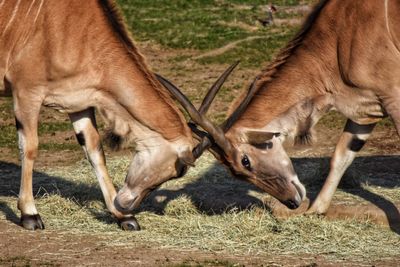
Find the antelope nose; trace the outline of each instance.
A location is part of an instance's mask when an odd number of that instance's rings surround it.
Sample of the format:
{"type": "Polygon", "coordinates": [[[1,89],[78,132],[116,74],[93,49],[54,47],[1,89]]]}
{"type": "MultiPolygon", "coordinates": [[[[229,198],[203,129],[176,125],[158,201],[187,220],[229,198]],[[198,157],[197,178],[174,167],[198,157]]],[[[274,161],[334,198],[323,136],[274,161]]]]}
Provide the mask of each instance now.
{"type": "Polygon", "coordinates": [[[123,191],[121,190],[117,195],[115,199],[114,200],[114,204],[117,210],[121,212],[122,213],[131,213],[134,208],[135,201],[137,198],[137,194],[129,192],[130,191],[123,191]]]}
{"type": "Polygon", "coordinates": [[[287,206],[290,209],[296,209],[300,206],[302,201],[298,194],[297,194],[295,198],[296,199],[292,199],[284,201],[283,204],[287,206]]]}
{"type": "Polygon", "coordinates": [[[295,198],[289,199],[288,200],[281,202],[284,204],[290,209],[296,209],[300,206],[302,202],[305,197],[306,193],[304,186],[300,183],[296,183],[295,181],[292,181],[292,183],[295,189],[296,189],[296,193],[294,197],[295,198]]]}

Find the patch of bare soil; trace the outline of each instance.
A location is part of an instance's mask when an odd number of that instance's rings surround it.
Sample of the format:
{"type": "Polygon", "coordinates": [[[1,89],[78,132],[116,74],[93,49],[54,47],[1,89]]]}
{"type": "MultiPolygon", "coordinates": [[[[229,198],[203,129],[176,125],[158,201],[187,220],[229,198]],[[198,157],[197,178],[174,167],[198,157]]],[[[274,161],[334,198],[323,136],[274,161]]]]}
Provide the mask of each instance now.
{"type": "Polygon", "coordinates": [[[217,56],[222,54],[234,48],[239,44],[243,42],[254,40],[258,39],[267,38],[267,36],[251,36],[246,38],[232,42],[224,46],[214,50],[209,51],[198,56],[194,57],[194,59],[199,59],[207,57],[217,56]]]}
{"type": "Polygon", "coordinates": [[[303,21],[303,19],[299,18],[281,19],[276,18],[275,20],[274,18],[274,24],[279,25],[283,25],[296,26],[301,25],[301,24],[303,21]]]}
{"type": "MultiPolygon", "coordinates": [[[[394,231],[400,233],[400,203],[392,203],[383,199],[379,199],[373,202],[349,201],[345,201],[336,199],[331,205],[324,217],[331,220],[344,219],[353,220],[363,222],[367,221],[390,227],[394,231]]],[[[310,200],[308,198],[297,210],[288,210],[285,206],[275,199],[269,198],[267,204],[271,209],[272,213],[278,218],[286,219],[292,216],[301,215],[306,211],[310,204],[310,200]]]]}
{"type": "MultiPolygon", "coordinates": [[[[59,153],[55,153],[50,151],[40,151],[38,159],[35,162],[35,167],[47,167],[64,166],[73,164],[80,160],[84,157],[84,151],[71,151],[65,150],[59,153]]],[[[18,153],[16,150],[12,150],[7,148],[0,148],[0,161],[2,162],[13,163],[19,165],[20,163],[18,153]]]]}
{"type": "Polygon", "coordinates": [[[306,5],[291,6],[281,7],[280,9],[283,11],[290,13],[295,13],[304,15],[309,14],[312,10],[312,6],[305,4],[306,5]]]}

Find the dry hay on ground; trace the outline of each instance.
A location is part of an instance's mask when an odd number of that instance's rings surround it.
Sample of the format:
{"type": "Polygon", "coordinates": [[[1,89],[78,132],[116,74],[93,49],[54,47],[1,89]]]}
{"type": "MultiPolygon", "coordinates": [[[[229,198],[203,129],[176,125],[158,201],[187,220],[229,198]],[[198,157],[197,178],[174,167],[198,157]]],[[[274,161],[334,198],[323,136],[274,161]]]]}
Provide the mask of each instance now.
{"type": "MultiPolygon", "coordinates": [[[[86,259],[100,251],[132,251],[133,256],[136,247],[139,251],[145,247],[166,249],[165,255],[171,255],[169,251],[179,250],[190,251],[200,259],[202,255],[218,255],[214,257],[237,263],[246,263],[246,257],[253,256],[258,260],[250,261],[255,265],[265,262],[278,263],[283,255],[293,264],[291,260],[300,258],[299,262],[310,264],[318,262],[360,265],[385,260],[389,265],[400,256],[399,228],[378,226],[367,219],[361,221],[337,218],[331,220],[321,217],[294,216],[284,220],[278,219],[271,214],[268,197],[251,185],[230,178],[222,166],[218,166],[209,154],[200,160],[196,168],[191,170],[185,178],[168,182],[150,195],[140,209],[137,217],[144,230],[136,233],[121,232],[105,209],[97,183],[87,162],[83,161],[69,167],[45,168],[35,173],[37,204],[47,228],[44,232],[28,233],[24,238],[23,230],[13,225],[17,220],[16,200],[15,193],[18,188],[18,167],[13,164],[1,164],[3,182],[9,186],[0,188],[0,220],[7,230],[2,233],[2,240],[10,240],[15,233],[18,240],[23,237],[28,247],[30,242],[38,245],[35,240],[38,236],[48,237],[56,250],[58,245],[61,250],[42,255],[43,259],[51,259],[57,262],[57,257],[72,261],[77,247],[81,247],[82,257],[86,259]],[[67,246],[63,239],[69,235],[75,243],[74,248],[67,246]],[[83,240],[77,236],[88,236],[83,240]],[[236,255],[232,259],[226,255],[236,255]],[[61,240],[54,237],[59,235],[61,240]]],[[[108,165],[116,183],[120,185],[129,162],[128,158],[114,159],[108,165]]],[[[360,203],[360,198],[355,191],[346,192],[340,191],[336,196],[335,205],[344,199],[349,203],[360,203]]],[[[396,195],[399,189],[395,187],[382,190],[369,185],[363,189],[389,199],[390,194],[396,195]]],[[[311,159],[311,162],[295,159],[296,169],[301,168],[303,175],[321,163],[311,159]]],[[[20,245],[21,254],[31,260],[33,256],[23,251],[21,242],[16,242],[20,245]]],[[[0,258],[5,257],[3,249],[0,258]]],[[[161,260],[158,254],[154,259],[161,260]]],[[[143,258],[136,256],[138,262],[143,258]]],[[[8,255],[16,255],[8,251],[8,255]]],[[[116,253],[122,259],[123,255],[116,253]]]]}

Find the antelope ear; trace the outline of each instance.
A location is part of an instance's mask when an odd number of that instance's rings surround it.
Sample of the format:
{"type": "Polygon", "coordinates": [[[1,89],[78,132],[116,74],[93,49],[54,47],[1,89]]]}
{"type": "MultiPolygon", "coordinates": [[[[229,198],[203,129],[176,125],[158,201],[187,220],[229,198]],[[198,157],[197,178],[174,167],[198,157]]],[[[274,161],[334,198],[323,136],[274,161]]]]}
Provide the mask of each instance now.
{"type": "Polygon", "coordinates": [[[244,133],[246,141],[250,144],[253,145],[257,145],[265,143],[272,139],[273,137],[277,137],[280,136],[280,133],[273,132],[257,131],[248,131],[244,133]]]}

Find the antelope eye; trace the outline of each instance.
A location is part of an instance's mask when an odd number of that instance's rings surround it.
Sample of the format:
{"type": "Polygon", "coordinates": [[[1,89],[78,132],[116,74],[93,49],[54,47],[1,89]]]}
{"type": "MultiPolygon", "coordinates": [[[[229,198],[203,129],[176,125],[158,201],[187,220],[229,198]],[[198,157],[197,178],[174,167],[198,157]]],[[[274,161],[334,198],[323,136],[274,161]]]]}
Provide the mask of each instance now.
{"type": "Polygon", "coordinates": [[[244,155],[241,161],[242,165],[248,170],[251,171],[251,164],[249,159],[248,159],[247,155],[244,155]]]}

